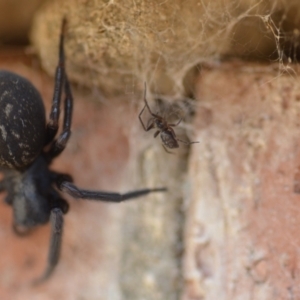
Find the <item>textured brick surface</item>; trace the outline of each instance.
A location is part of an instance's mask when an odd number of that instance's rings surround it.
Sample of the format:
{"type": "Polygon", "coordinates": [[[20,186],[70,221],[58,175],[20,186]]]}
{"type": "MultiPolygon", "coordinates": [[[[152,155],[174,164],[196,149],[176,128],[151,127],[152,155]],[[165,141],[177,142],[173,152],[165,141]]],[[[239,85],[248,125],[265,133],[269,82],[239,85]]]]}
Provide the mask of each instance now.
{"type": "Polygon", "coordinates": [[[198,84],[198,104],[195,123],[198,132],[197,139],[201,141],[198,148],[194,147],[190,158],[189,173],[193,183],[192,199],[187,215],[185,265],[185,291],[183,299],[296,299],[300,298],[299,281],[299,255],[298,250],[300,245],[299,232],[300,220],[299,213],[300,195],[294,193],[294,177],[300,162],[300,130],[299,126],[300,106],[300,87],[298,77],[279,73],[277,65],[269,66],[240,63],[226,63],[216,68],[204,69],[198,84]]]}

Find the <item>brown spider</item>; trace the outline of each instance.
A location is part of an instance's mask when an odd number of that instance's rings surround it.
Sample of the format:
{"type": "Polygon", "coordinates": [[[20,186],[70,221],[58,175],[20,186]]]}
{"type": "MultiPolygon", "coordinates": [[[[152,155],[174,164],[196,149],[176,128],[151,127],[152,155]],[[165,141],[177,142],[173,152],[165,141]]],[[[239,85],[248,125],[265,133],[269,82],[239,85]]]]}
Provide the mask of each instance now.
{"type": "Polygon", "coordinates": [[[172,127],[178,126],[182,119],[181,117],[177,123],[168,123],[166,119],[161,116],[158,115],[153,113],[152,112],[150,108],[146,99],[146,82],[145,84],[144,95],[144,99],[145,105],[141,111],[139,115],[139,119],[145,131],[148,131],[154,128],[157,128],[157,130],[154,134],[154,138],[155,138],[160,134],[163,143],[162,147],[163,146],[166,152],[171,153],[173,152],[168,151],[167,148],[173,149],[174,148],[178,148],[179,146],[178,142],[181,142],[187,145],[193,144],[195,143],[199,143],[198,141],[192,142],[185,141],[178,138],[177,138],[174,130],[172,127]],[[152,117],[148,120],[147,125],[146,127],[144,123],[143,122],[141,116],[146,107],[147,107],[152,117]]]}

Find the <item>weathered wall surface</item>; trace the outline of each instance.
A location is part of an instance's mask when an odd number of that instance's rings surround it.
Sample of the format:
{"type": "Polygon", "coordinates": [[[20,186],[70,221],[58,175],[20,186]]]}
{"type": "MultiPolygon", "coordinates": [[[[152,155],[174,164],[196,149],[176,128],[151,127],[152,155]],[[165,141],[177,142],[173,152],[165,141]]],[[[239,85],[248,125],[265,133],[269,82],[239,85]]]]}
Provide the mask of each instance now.
{"type": "Polygon", "coordinates": [[[300,110],[300,88],[298,77],[280,73],[276,66],[267,66],[232,62],[213,69],[204,69],[197,86],[199,100],[194,126],[198,129],[197,139],[201,141],[198,147],[193,147],[189,163],[189,174],[192,181],[192,194],[187,216],[185,243],[184,273],[186,285],[183,299],[296,299],[300,297],[299,283],[299,257],[298,250],[300,242],[298,229],[300,225],[299,208],[299,194],[294,193],[294,177],[299,166],[300,136],[299,122],[300,110]]]}

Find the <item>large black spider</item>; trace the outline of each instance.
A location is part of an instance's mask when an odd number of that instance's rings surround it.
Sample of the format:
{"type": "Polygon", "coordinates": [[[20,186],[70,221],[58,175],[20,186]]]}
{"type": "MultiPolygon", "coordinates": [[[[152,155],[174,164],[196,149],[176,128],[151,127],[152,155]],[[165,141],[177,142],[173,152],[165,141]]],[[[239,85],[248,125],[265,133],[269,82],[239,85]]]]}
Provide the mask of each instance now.
{"type": "Polygon", "coordinates": [[[56,70],[54,94],[50,116],[50,120],[46,126],[44,105],[40,94],[28,80],[16,74],[6,71],[0,71],[0,167],[4,177],[0,184],[0,192],[4,191],[8,192],[4,201],[13,207],[13,229],[17,234],[22,235],[39,225],[46,223],[50,220],[51,226],[50,247],[48,257],[48,262],[45,272],[36,282],[40,282],[48,278],[52,273],[59,260],[62,239],[63,223],[63,216],[68,210],[69,205],[61,196],[59,191],[65,192],[75,198],[113,202],[119,202],[138,197],[154,192],[161,192],[166,190],[165,188],[143,189],[123,194],[99,191],[91,191],[79,188],[73,185],[71,175],[58,173],[49,169],[51,163],[65,148],[71,134],[71,124],[73,104],[73,99],[69,81],[65,69],[64,42],[64,34],[67,20],[63,20],[60,37],[59,54],[59,62],[56,70]],[[62,89],[65,95],[63,128],[61,133],[55,138],[59,127],[58,123],[59,119],[62,89]]]}

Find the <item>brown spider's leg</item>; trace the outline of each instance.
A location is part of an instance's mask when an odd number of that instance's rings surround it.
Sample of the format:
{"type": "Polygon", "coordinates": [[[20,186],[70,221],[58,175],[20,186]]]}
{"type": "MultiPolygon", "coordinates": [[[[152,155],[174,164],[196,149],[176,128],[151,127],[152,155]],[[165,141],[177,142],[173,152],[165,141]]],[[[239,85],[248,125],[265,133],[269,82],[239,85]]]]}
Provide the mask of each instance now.
{"type": "Polygon", "coordinates": [[[179,141],[187,145],[193,144],[195,143],[199,143],[198,141],[192,142],[185,141],[180,139],[176,137],[175,130],[174,132],[173,128],[169,127],[169,132],[171,132],[172,136],[175,140],[179,141]]]}
{"type": "Polygon", "coordinates": [[[73,103],[73,98],[67,74],[65,74],[65,94],[64,109],[64,113],[63,130],[61,134],[59,136],[54,142],[49,150],[46,154],[48,158],[50,160],[57,156],[64,150],[69,139],[71,135],[71,123],[72,119],[73,103]]]}
{"type": "Polygon", "coordinates": [[[144,124],[142,120],[141,116],[143,112],[146,107],[146,104],[141,111],[139,115],[139,118],[140,122],[142,125],[145,131],[146,131],[150,130],[148,129],[147,128],[144,124]]]}
{"type": "Polygon", "coordinates": [[[44,281],[49,278],[58,262],[60,255],[61,246],[63,229],[63,213],[61,209],[59,208],[52,208],[50,218],[51,228],[50,245],[48,257],[48,264],[45,273],[39,278],[33,282],[34,285],[42,283],[44,281]]]}
{"type": "Polygon", "coordinates": [[[201,143],[198,141],[190,142],[186,141],[176,138],[176,140],[181,142],[187,145],[188,145],[196,143],[201,143]]]}
{"type": "Polygon", "coordinates": [[[145,108],[146,106],[149,111],[151,115],[154,115],[151,110],[146,99],[146,93],[147,89],[146,82],[144,82],[144,96],[145,108]]]}
{"type": "Polygon", "coordinates": [[[182,120],[182,118],[180,118],[178,122],[174,124],[167,124],[170,126],[174,127],[178,125],[179,125],[182,120]]]}
{"type": "Polygon", "coordinates": [[[143,111],[146,106],[144,106],[144,107],[140,114],[139,115],[139,119],[145,131],[148,131],[155,127],[154,118],[149,119],[146,127],[141,118],[141,115],[143,111]]]}
{"type": "Polygon", "coordinates": [[[131,199],[139,197],[154,192],[164,192],[168,190],[165,188],[160,188],[146,189],[138,190],[123,194],[109,192],[97,191],[92,191],[88,190],[80,189],[70,182],[64,180],[63,175],[56,183],[58,188],[62,191],[67,193],[73,197],[78,198],[92,200],[97,200],[109,202],[120,202],[131,199]]]}
{"type": "Polygon", "coordinates": [[[146,85],[146,81],[144,84],[144,99],[145,105],[149,111],[150,113],[153,117],[161,119],[162,117],[158,115],[153,113],[150,108],[147,101],[146,96],[146,92],[147,88],[146,85]]]}
{"type": "Polygon", "coordinates": [[[63,19],[60,36],[59,51],[59,60],[58,65],[56,69],[55,80],[55,84],[53,97],[49,123],[47,124],[46,135],[46,140],[45,145],[49,144],[54,138],[58,130],[58,125],[60,110],[60,103],[63,83],[65,75],[65,58],[63,44],[64,46],[64,33],[67,21],[63,19]]]}
{"type": "Polygon", "coordinates": [[[154,134],[154,138],[155,138],[159,135],[160,131],[161,130],[157,130],[154,134]]]}
{"type": "Polygon", "coordinates": [[[157,119],[161,120],[162,118],[160,116],[153,113],[152,112],[150,108],[146,99],[146,84],[145,82],[144,99],[145,105],[141,111],[139,115],[139,119],[145,131],[148,131],[155,127],[155,119],[157,119]],[[149,111],[149,112],[153,117],[148,122],[147,127],[143,122],[141,116],[146,107],[149,111]]]}

